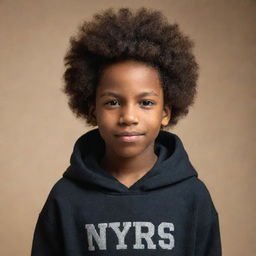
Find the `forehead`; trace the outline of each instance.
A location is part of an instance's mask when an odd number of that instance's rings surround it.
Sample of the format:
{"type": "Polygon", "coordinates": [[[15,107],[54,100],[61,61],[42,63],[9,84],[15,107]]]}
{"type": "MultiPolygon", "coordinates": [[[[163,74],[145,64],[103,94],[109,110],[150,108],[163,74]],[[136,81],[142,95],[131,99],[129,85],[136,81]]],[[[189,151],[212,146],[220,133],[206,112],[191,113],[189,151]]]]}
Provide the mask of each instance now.
{"type": "Polygon", "coordinates": [[[159,94],[163,93],[162,92],[162,88],[160,80],[160,76],[157,69],[144,63],[136,61],[130,60],[120,62],[118,63],[112,64],[104,68],[100,77],[97,91],[100,92],[108,90],[112,90],[125,93],[140,93],[146,91],[154,91],[159,94]]]}

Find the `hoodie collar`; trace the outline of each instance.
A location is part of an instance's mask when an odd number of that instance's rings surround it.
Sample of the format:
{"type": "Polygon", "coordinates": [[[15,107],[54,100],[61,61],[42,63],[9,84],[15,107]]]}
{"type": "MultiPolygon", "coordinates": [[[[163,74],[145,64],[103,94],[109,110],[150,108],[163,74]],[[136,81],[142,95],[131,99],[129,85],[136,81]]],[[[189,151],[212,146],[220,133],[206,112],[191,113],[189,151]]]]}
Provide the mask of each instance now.
{"type": "Polygon", "coordinates": [[[101,137],[98,129],[94,129],[81,136],[77,141],[74,146],[70,161],[70,165],[64,174],[63,173],[64,178],[70,179],[92,189],[105,192],[116,193],[132,193],[145,192],[162,188],[180,182],[197,175],[197,173],[190,162],[187,154],[181,141],[178,136],[172,133],[164,131],[160,131],[158,136],[155,141],[155,152],[158,157],[158,159],[154,166],[140,179],[129,188],[122,184],[113,176],[101,168],[99,164],[101,159],[104,155],[105,149],[105,143],[101,137]]]}

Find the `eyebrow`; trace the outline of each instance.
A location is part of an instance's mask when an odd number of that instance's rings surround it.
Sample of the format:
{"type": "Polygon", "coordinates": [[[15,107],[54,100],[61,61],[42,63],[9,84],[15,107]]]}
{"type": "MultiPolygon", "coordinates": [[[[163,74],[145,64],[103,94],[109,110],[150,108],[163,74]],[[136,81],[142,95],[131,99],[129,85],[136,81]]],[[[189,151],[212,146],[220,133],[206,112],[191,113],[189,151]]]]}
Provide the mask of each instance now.
{"type": "MultiPolygon", "coordinates": [[[[139,94],[138,93],[138,97],[154,96],[158,97],[160,96],[153,91],[149,91],[151,92],[143,92],[139,94]]],[[[106,92],[102,94],[101,93],[100,97],[109,96],[118,97],[122,97],[122,96],[116,93],[112,92],[106,92]]]]}

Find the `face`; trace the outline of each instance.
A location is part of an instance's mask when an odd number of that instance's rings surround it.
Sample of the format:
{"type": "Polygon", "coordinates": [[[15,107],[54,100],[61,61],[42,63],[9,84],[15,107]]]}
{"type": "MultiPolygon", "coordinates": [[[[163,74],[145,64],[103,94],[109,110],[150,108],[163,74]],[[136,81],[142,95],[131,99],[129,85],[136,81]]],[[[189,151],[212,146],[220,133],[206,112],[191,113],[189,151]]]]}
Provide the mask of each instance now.
{"type": "Polygon", "coordinates": [[[137,157],[144,154],[154,154],[154,142],[162,125],[164,126],[168,124],[170,117],[170,109],[164,106],[164,100],[163,90],[160,81],[158,71],[152,67],[137,61],[128,60],[118,63],[116,63],[106,67],[103,71],[96,91],[96,99],[95,114],[98,127],[101,135],[106,145],[106,152],[124,158],[137,157]]]}

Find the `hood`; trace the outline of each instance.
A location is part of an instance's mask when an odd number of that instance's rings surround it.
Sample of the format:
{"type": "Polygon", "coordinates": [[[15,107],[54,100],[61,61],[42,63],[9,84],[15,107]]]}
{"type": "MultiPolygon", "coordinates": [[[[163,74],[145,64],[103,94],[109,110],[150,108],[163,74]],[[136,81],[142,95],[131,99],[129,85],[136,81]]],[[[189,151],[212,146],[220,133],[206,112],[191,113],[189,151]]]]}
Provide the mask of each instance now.
{"type": "Polygon", "coordinates": [[[98,129],[94,129],[81,136],[77,141],[74,146],[70,161],[70,165],[63,175],[63,177],[79,183],[83,186],[86,186],[99,191],[122,193],[127,192],[143,192],[158,189],[178,183],[195,176],[197,177],[197,173],[191,164],[181,141],[177,135],[166,131],[160,131],[158,136],[155,141],[155,152],[159,158],[151,170],[129,188],[122,184],[117,179],[100,167],[99,163],[105,152],[105,143],[101,137],[98,129]]]}

